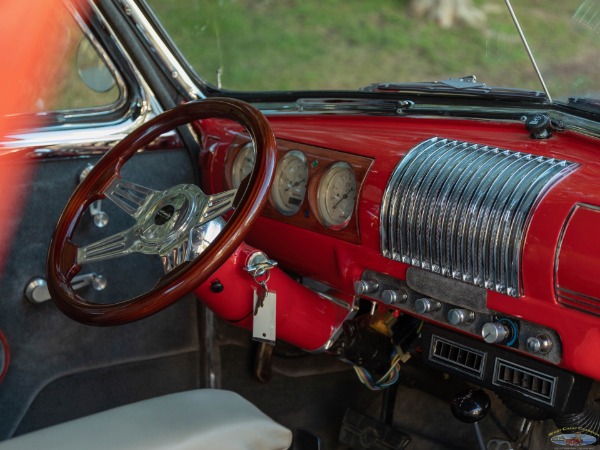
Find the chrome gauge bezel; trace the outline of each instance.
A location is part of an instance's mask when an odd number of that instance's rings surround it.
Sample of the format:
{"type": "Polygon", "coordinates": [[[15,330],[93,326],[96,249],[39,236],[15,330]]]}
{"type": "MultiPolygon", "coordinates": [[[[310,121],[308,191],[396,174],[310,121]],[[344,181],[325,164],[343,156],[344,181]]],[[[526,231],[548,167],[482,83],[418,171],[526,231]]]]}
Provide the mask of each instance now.
{"type": "Polygon", "coordinates": [[[252,142],[249,142],[240,147],[235,156],[231,165],[230,177],[232,186],[231,187],[235,189],[238,189],[243,179],[251,173],[255,163],[256,157],[256,153],[252,142]],[[248,155],[252,155],[250,171],[243,165],[248,163],[248,155]]]}
{"type": "Polygon", "coordinates": [[[348,226],[353,215],[356,204],[357,188],[356,174],[352,166],[345,162],[336,162],[328,167],[322,175],[319,180],[317,191],[317,203],[318,217],[321,223],[326,227],[333,230],[340,230],[348,226]],[[336,197],[334,193],[336,179],[348,173],[350,177],[351,189],[343,194],[336,197]],[[337,209],[342,202],[346,207],[347,215],[342,218],[335,214],[334,209],[337,209]]]}
{"type": "Polygon", "coordinates": [[[301,208],[305,200],[308,182],[308,167],[306,155],[298,150],[290,150],[282,156],[277,165],[271,190],[270,201],[279,213],[287,216],[291,216],[297,213],[301,208]],[[290,178],[291,165],[296,161],[300,161],[303,179],[300,184],[293,185],[293,181],[290,178]],[[290,197],[283,193],[292,188],[302,194],[292,197],[296,200],[290,204],[290,197]]]}

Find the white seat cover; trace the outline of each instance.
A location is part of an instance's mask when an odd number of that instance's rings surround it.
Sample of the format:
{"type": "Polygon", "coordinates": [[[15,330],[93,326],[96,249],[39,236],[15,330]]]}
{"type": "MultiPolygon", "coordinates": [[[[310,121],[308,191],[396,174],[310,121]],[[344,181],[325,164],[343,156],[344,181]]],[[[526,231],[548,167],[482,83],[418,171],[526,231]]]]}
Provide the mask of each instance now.
{"type": "Polygon", "coordinates": [[[23,435],[0,443],[0,450],[22,450],[36,449],[55,450],[158,449],[186,450],[190,449],[275,450],[287,449],[291,445],[292,435],[289,430],[275,422],[250,403],[237,394],[229,391],[207,389],[182,392],[152,399],[120,407],[23,435]]]}

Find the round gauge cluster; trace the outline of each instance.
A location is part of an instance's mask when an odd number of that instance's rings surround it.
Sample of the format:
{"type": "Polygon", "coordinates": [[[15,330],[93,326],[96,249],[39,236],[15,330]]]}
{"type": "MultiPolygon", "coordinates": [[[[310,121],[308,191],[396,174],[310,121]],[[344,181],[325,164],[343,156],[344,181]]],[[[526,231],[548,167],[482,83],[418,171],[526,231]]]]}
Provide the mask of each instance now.
{"type": "Polygon", "coordinates": [[[276,209],[281,213],[285,215],[293,215],[299,211],[304,200],[308,181],[308,169],[306,156],[302,152],[295,150],[291,150],[284,155],[280,160],[277,166],[271,191],[271,200],[276,209]]]}
{"type": "Polygon", "coordinates": [[[231,179],[232,187],[235,189],[239,188],[242,180],[252,172],[256,158],[256,153],[252,142],[247,142],[237,153],[233,161],[231,172],[231,179]]]}
{"type": "MultiPolygon", "coordinates": [[[[310,179],[308,159],[304,153],[298,150],[289,150],[282,155],[277,164],[270,193],[270,202],[277,212],[286,216],[293,216],[299,212],[309,191],[309,203],[314,215],[322,225],[332,230],[341,230],[349,224],[356,204],[357,184],[355,172],[352,166],[346,162],[333,162],[322,170],[315,169],[318,165],[317,160],[313,160],[310,179]]],[[[249,142],[239,148],[233,159],[229,170],[232,187],[237,189],[244,178],[251,174],[256,160],[256,155],[253,144],[249,142]]]]}
{"type": "Polygon", "coordinates": [[[322,176],[319,182],[317,193],[317,201],[319,217],[322,223],[326,226],[333,229],[340,229],[345,227],[349,222],[353,212],[356,198],[356,178],[353,169],[348,163],[342,162],[338,162],[331,165],[322,176]]]}

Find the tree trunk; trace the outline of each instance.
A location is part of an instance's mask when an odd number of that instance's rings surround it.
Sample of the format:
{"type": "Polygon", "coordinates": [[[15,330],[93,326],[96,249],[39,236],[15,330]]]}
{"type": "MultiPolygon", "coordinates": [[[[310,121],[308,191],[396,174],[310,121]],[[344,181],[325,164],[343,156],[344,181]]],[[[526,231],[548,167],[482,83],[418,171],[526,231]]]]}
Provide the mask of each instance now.
{"type": "Polygon", "coordinates": [[[432,20],[442,28],[450,28],[459,24],[464,24],[476,28],[480,28],[484,26],[486,21],[486,16],[484,12],[473,4],[472,0],[411,0],[410,7],[412,13],[419,18],[424,18],[432,20]]]}

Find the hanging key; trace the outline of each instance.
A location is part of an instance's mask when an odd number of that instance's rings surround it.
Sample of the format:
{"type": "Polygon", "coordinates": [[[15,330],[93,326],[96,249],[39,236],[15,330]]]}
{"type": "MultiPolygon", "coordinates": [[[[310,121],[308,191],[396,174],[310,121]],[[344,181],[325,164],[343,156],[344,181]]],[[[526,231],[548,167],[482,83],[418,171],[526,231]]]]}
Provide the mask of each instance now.
{"type": "Polygon", "coordinates": [[[278,264],[274,260],[269,260],[265,254],[261,252],[254,252],[249,258],[245,269],[252,277],[257,286],[254,290],[253,327],[253,339],[262,342],[274,345],[276,338],[276,292],[270,291],[267,285],[271,275],[270,270],[278,264]]]}
{"type": "MultiPolygon", "coordinates": [[[[254,311],[254,317],[258,314],[259,309],[263,307],[264,302],[269,293],[267,285],[266,280],[264,281],[257,282],[258,286],[256,292],[257,299],[254,311]]],[[[256,277],[255,280],[256,282],[256,277]]]]}

